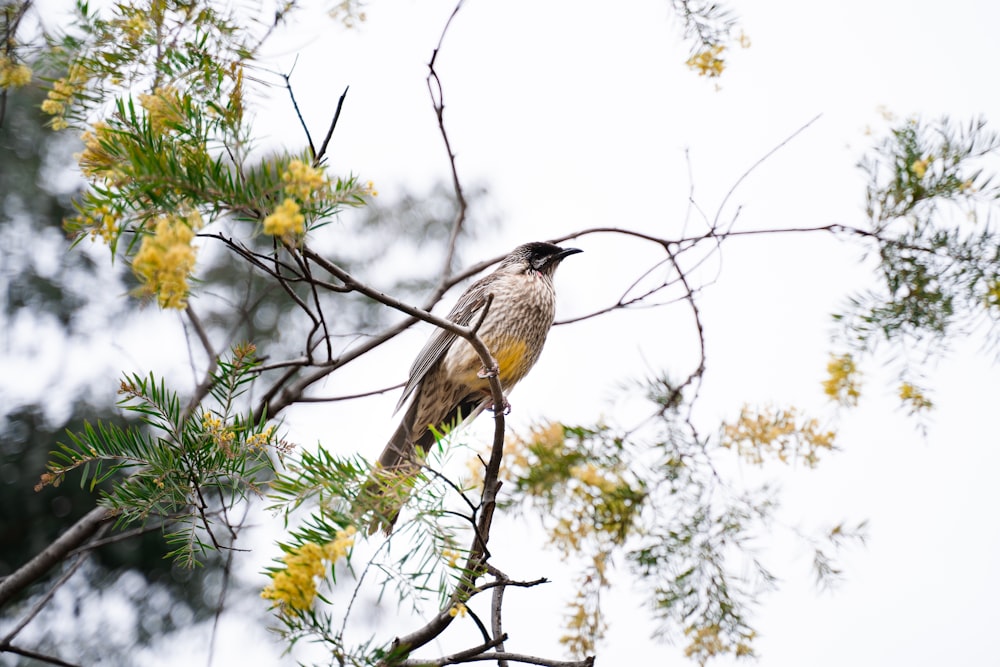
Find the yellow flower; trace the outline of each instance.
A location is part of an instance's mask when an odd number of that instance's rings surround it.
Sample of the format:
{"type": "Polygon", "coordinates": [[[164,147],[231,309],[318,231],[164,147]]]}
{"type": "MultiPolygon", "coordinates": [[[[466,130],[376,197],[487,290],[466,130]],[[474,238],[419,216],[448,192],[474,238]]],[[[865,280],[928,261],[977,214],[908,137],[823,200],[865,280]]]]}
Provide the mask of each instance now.
{"type": "Polygon", "coordinates": [[[286,198],[273,212],[264,219],[263,224],[264,233],[274,236],[279,236],[289,241],[293,236],[303,234],[305,217],[301,213],[299,204],[295,199],[286,198]]]}
{"type": "Polygon", "coordinates": [[[140,14],[136,14],[122,24],[122,28],[130,41],[135,42],[149,29],[149,23],[144,16],[140,14]]]}
{"type": "Polygon", "coordinates": [[[828,378],[822,382],[824,391],[830,398],[845,406],[857,405],[860,394],[859,388],[858,373],[855,362],[850,354],[831,356],[827,366],[828,378]]]}
{"type": "Polygon", "coordinates": [[[918,179],[922,179],[925,175],[928,167],[934,158],[930,157],[915,161],[909,168],[918,179]]]}
{"type": "Polygon", "coordinates": [[[15,63],[10,59],[0,55],[0,88],[15,88],[25,86],[31,81],[32,71],[30,67],[22,63],[15,63]]]}
{"type": "Polygon", "coordinates": [[[336,539],[322,546],[312,542],[305,543],[295,550],[289,552],[282,558],[285,567],[270,573],[272,581],[261,593],[262,598],[272,600],[275,606],[280,606],[283,613],[293,611],[305,611],[310,609],[317,594],[316,578],[325,576],[327,569],[327,563],[332,564],[346,555],[353,543],[356,530],[352,525],[345,529],[337,532],[336,539]]]}
{"type": "Polygon", "coordinates": [[[799,419],[796,409],[776,410],[769,408],[754,411],[748,406],[744,406],[737,421],[732,424],[724,424],[720,445],[735,451],[751,464],[762,465],[766,455],[773,456],[785,464],[797,457],[811,468],[818,464],[820,451],[834,449],[836,432],[821,430],[816,419],[799,419]]]}
{"type": "Polygon", "coordinates": [[[570,475],[587,485],[597,488],[603,493],[610,493],[619,487],[616,484],[603,475],[593,463],[588,463],[585,465],[575,466],[570,469],[570,475]]]}
{"type": "Polygon", "coordinates": [[[719,44],[708,47],[708,48],[692,56],[686,63],[688,67],[696,71],[699,76],[706,76],[710,78],[714,78],[720,76],[725,68],[725,60],[719,57],[725,50],[726,46],[719,44]]]}
{"type": "Polygon", "coordinates": [[[183,101],[179,92],[172,86],[156,88],[152,94],[139,94],[140,105],[146,109],[151,129],[156,132],[161,134],[175,126],[183,124],[184,119],[183,110],[183,101]]]}
{"type": "MultiPolygon", "coordinates": [[[[41,110],[45,113],[51,115],[61,115],[65,112],[65,107],[64,103],[50,97],[44,101],[41,106],[41,110]]],[[[51,97],[51,92],[49,94],[51,97]]]]}
{"type": "Polygon", "coordinates": [[[324,545],[324,556],[332,563],[346,556],[353,545],[357,529],[352,525],[344,529],[337,532],[334,540],[324,545]]]}
{"type": "Polygon", "coordinates": [[[984,299],[987,307],[996,306],[1000,306],[1000,279],[995,278],[988,284],[986,293],[984,299]]]}
{"type": "Polygon", "coordinates": [[[903,382],[899,389],[899,396],[904,404],[909,404],[911,414],[921,411],[931,409],[933,405],[932,401],[917,387],[908,382],[903,382]]]}
{"type": "Polygon", "coordinates": [[[449,610],[449,615],[453,618],[459,616],[465,617],[467,613],[467,607],[462,603],[455,603],[449,610]]]}
{"type": "Polygon", "coordinates": [[[461,555],[459,552],[449,549],[444,549],[441,554],[443,558],[447,560],[449,567],[454,568],[458,568],[458,561],[461,555]]]}
{"type": "Polygon", "coordinates": [[[74,155],[83,174],[91,178],[101,178],[107,180],[112,180],[120,177],[115,168],[119,161],[107,151],[106,146],[114,143],[114,134],[105,122],[96,122],[91,130],[85,131],[81,137],[84,144],[84,150],[80,153],[74,155]]]}
{"type": "Polygon", "coordinates": [[[308,202],[316,195],[325,191],[329,183],[322,169],[313,167],[299,160],[295,160],[290,163],[283,174],[282,179],[286,184],[284,190],[287,195],[294,197],[304,202],[308,202]]]}
{"type": "Polygon", "coordinates": [[[142,293],[156,295],[159,305],[163,308],[183,309],[187,305],[188,277],[195,264],[196,250],[192,245],[196,230],[201,227],[201,218],[197,211],[192,210],[184,216],[172,215],[160,217],[153,234],[144,236],[140,248],[133,261],[133,271],[143,284],[142,293]]]}

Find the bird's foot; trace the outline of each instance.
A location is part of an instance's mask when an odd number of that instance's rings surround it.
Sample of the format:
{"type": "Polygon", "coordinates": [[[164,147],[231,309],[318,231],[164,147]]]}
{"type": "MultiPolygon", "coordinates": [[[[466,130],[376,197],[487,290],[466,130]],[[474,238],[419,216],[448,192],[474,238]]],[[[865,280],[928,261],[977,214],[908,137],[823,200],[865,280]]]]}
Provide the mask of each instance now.
{"type": "Polygon", "coordinates": [[[499,371],[499,367],[497,361],[491,357],[491,365],[488,369],[484,364],[477,373],[477,377],[481,379],[485,379],[497,377],[499,371]]]}
{"type": "MultiPolygon", "coordinates": [[[[511,405],[506,396],[503,396],[503,400],[502,411],[504,415],[508,415],[511,410],[511,405]]],[[[495,403],[491,403],[487,409],[495,413],[497,412],[495,403]]]]}

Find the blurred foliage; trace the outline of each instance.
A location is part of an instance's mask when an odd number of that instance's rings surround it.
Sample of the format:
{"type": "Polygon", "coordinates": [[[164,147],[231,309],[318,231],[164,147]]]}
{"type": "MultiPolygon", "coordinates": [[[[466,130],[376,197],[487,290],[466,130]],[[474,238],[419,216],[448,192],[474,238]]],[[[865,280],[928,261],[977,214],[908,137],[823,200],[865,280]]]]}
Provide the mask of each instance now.
{"type": "Polygon", "coordinates": [[[997,286],[1000,282],[1000,242],[994,222],[1000,186],[993,177],[1000,138],[980,118],[961,125],[947,118],[932,122],[914,118],[896,123],[883,138],[879,138],[859,166],[867,174],[866,211],[879,262],[880,289],[867,291],[854,297],[842,318],[853,335],[849,342],[859,349],[872,350],[880,340],[923,345],[931,350],[946,346],[950,336],[986,320],[992,327],[1000,316],[997,286]]]}
{"type": "Polygon", "coordinates": [[[835,341],[847,351],[833,355],[824,387],[830,396],[845,405],[857,404],[859,365],[864,359],[884,350],[897,372],[900,402],[911,415],[925,412],[933,406],[926,380],[927,361],[945,354],[953,342],[979,331],[985,336],[986,348],[996,350],[1000,339],[1000,236],[995,222],[1000,186],[996,179],[1000,138],[981,118],[961,123],[947,117],[932,121],[914,117],[901,120],[886,113],[890,125],[885,133],[877,136],[859,164],[867,179],[865,197],[868,228],[849,230],[870,242],[877,261],[877,286],[852,295],[843,310],[834,316],[839,328],[835,341]]]}

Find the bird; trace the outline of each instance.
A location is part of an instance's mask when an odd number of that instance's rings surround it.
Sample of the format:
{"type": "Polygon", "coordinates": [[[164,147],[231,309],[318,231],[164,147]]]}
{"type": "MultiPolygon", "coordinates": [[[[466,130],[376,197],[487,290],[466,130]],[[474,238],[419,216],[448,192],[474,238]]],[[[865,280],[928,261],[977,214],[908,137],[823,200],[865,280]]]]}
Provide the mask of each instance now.
{"type": "Polygon", "coordinates": [[[505,394],[524,378],[539,358],[555,316],[556,300],[553,275],[564,258],[583,251],[546,242],[530,242],[517,247],[502,259],[494,271],[470,285],[458,299],[446,318],[460,326],[478,326],[477,333],[495,361],[494,368],[487,368],[479,355],[468,341],[445,329],[439,327],[415,358],[395,413],[409,400],[409,406],[378,459],[371,478],[362,490],[354,504],[356,514],[372,510],[374,517],[369,525],[369,534],[381,527],[386,534],[390,534],[400,509],[408,497],[412,479],[419,470],[419,460],[436,442],[439,436],[487,408],[510,410],[505,396],[503,406],[493,406],[490,377],[497,374],[505,394]]]}

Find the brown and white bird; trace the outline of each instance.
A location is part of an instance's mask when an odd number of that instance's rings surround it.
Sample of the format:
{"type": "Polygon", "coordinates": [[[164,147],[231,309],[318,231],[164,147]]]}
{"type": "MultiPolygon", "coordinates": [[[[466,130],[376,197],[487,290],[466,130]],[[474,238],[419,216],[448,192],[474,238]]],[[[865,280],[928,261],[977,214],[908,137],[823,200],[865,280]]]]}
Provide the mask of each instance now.
{"type": "MultiPolygon", "coordinates": [[[[367,495],[373,502],[354,503],[356,511],[374,510],[373,529],[379,525],[389,532],[408,494],[405,482],[419,469],[417,449],[421,456],[436,443],[436,435],[447,431],[492,403],[489,376],[479,355],[467,341],[444,329],[438,329],[417,356],[396,410],[412,399],[398,427],[385,447],[378,461],[374,480],[364,487],[360,500],[367,495]]],[[[448,316],[449,320],[464,326],[478,322],[484,308],[489,306],[477,333],[496,361],[502,389],[507,393],[526,375],[539,358],[555,315],[554,272],[565,257],[582,251],[543,242],[533,242],[519,246],[503,259],[493,272],[472,284],[460,297],[448,316]]]]}

